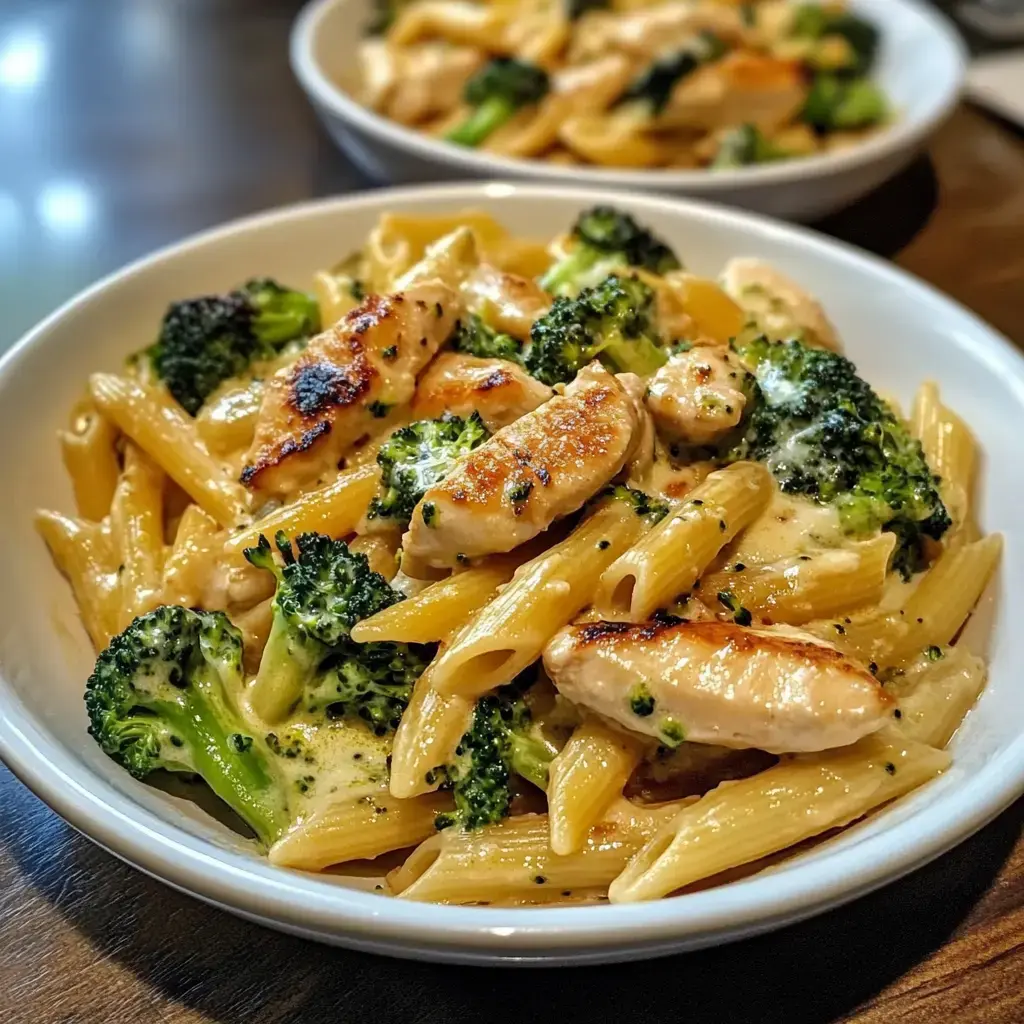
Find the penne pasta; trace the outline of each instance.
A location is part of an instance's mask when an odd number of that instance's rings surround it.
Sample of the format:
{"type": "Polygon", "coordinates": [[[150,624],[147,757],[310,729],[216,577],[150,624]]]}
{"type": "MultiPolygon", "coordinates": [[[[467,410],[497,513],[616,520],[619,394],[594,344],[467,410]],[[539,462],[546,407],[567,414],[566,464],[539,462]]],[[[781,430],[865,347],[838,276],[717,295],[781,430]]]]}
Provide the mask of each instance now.
{"type": "Polygon", "coordinates": [[[120,471],[115,445],[118,437],[118,428],[107,418],[100,414],[91,400],[80,402],[73,412],[69,429],[59,433],[63,464],[71,480],[78,515],[87,520],[98,521],[109,513],[120,471]]]}
{"type": "Polygon", "coordinates": [[[894,722],[901,735],[915,741],[939,748],[945,748],[978,698],[986,682],[987,672],[984,661],[960,646],[941,648],[935,647],[919,657],[914,666],[886,683],[886,690],[897,697],[899,704],[894,722]]]}
{"type": "Polygon", "coordinates": [[[873,539],[814,554],[793,556],[783,561],[761,566],[748,566],[740,571],[717,571],[701,577],[701,593],[710,603],[717,594],[729,594],[743,607],[760,617],[778,623],[796,625],[877,604],[882,597],[889,565],[896,540],[893,534],[883,534],[873,539]]]}
{"type": "Polygon", "coordinates": [[[608,497],[563,541],[519,568],[510,582],[479,614],[440,657],[433,678],[433,685],[442,694],[476,697],[511,680],[539,657],[547,641],[590,602],[598,579],[612,561],[636,542],[650,527],[650,522],[628,502],[608,497]]]}
{"type": "Polygon", "coordinates": [[[50,551],[58,568],[70,583],[82,621],[96,650],[103,650],[120,628],[120,590],[116,558],[108,528],[104,525],[66,517],[54,512],[42,511],[36,514],[35,525],[50,551]]]}
{"type": "MultiPolygon", "coordinates": [[[[442,640],[463,626],[468,618],[490,600],[501,586],[509,581],[518,567],[530,556],[522,548],[509,554],[491,557],[481,564],[432,583],[418,593],[358,623],[353,627],[352,636],[357,642],[392,641],[427,643],[442,640]]],[[[534,552],[532,546],[523,546],[534,552]]]]}
{"type": "Polygon", "coordinates": [[[410,701],[396,731],[392,753],[389,787],[392,794],[400,798],[409,798],[436,790],[444,779],[437,769],[452,762],[457,745],[469,727],[475,701],[467,697],[442,695],[432,686],[432,677],[438,658],[414,684],[410,701]]]}
{"type": "Polygon", "coordinates": [[[894,610],[875,609],[839,623],[818,621],[805,625],[808,631],[833,643],[845,653],[863,662],[884,668],[902,664],[931,645],[944,646],[952,641],[977,603],[999,561],[1002,548],[1002,536],[994,534],[974,543],[944,551],[911,591],[901,606],[894,610]]]}
{"type": "Polygon", "coordinates": [[[932,382],[927,382],[919,388],[913,405],[911,423],[914,434],[920,441],[930,468],[940,479],[940,488],[944,502],[956,529],[945,541],[947,546],[963,542],[968,536],[974,480],[978,458],[976,442],[969,428],[958,416],[941,403],[937,386],[932,382]]]}
{"type": "Polygon", "coordinates": [[[620,796],[627,782],[641,760],[644,745],[638,738],[613,729],[597,720],[587,719],[574,731],[567,744],[554,759],[549,768],[549,782],[547,791],[551,849],[555,854],[564,855],[574,853],[583,847],[591,828],[601,820],[613,802],[620,796]]]}
{"type": "Polygon", "coordinates": [[[588,834],[580,850],[565,857],[554,853],[548,845],[550,826],[546,815],[533,814],[514,817],[504,823],[468,833],[449,828],[425,841],[409,857],[403,866],[390,873],[387,881],[400,898],[451,903],[485,903],[519,898],[527,902],[544,901],[543,894],[559,893],[561,897],[602,894],[638,848],[662,826],[676,815],[689,801],[644,808],[621,799],[588,834]]]}
{"type": "Polygon", "coordinates": [[[129,379],[109,374],[94,374],[90,380],[91,393],[99,409],[113,421],[205,510],[223,526],[236,527],[249,520],[249,498],[243,487],[229,477],[200,443],[194,427],[184,412],[163,392],[129,379]]]}
{"type": "Polygon", "coordinates": [[[659,523],[642,541],[619,557],[601,576],[594,604],[600,616],[612,620],[645,621],[656,609],[667,607],[683,593],[690,591],[718,552],[765,508],[772,494],[773,486],[767,470],[759,464],[739,462],[711,474],[689,493],[683,505],[659,523]]]}
{"type": "Polygon", "coordinates": [[[614,904],[656,899],[701,880],[757,860],[835,828],[843,826],[934,778],[949,765],[949,754],[887,731],[870,736],[849,747],[821,754],[796,756],[748,779],[722,785],[682,811],[651,838],[610,885],[609,896],[614,904]]]}
{"type": "Polygon", "coordinates": [[[211,567],[216,567],[224,546],[224,535],[216,521],[197,505],[189,505],[183,514],[163,569],[163,600],[167,603],[192,607],[202,603],[211,567]]]}
{"type": "Polygon", "coordinates": [[[360,521],[370,500],[376,492],[380,474],[375,464],[370,462],[342,472],[334,482],[320,489],[307,492],[294,501],[267,514],[252,525],[237,531],[228,538],[224,546],[224,553],[230,557],[240,557],[245,548],[257,545],[261,534],[271,540],[278,531],[283,531],[290,537],[302,532],[315,531],[338,539],[351,534],[360,521]]]}
{"type": "Polygon", "coordinates": [[[119,555],[120,588],[122,605],[119,628],[123,628],[135,617],[149,611],[160,603],[163,590],[162,567],[164,552],[163,496],[164,476],[159,467],[134,443],[130,442],[125,446],[123,471],[114,495],[110,518],[113,542],[119,555]]]}
{"type": "Polygon", "coordinates": [[[391,851],[415,845],[435,833],[434,821],[438,814],[451,809],[452,802],[449,794],[435,794],[410,800],[400,800],[383,791],[332,805],[297,823],[269,849],[268,856],[272,863],[302,870],[319,871],[332,865],[354,860],[371,859],[391,851]]]}

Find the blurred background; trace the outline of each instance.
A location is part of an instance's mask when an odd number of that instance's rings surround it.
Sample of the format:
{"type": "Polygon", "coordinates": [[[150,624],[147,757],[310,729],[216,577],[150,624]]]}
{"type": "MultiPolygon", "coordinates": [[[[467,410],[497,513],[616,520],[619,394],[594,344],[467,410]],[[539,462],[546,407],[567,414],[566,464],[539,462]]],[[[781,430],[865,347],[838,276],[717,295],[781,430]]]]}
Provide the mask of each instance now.
{"type": "MultiPolygon", "coordinates": [[[[324,135],[288,67],[287,32],[302,3],[297,0],[3,0],[0,4],[0,326],[0,346],[7,346],[32,324],[86,284],[126,262],[199,229],[270,206],[369,186],[324,135]]],[[[1019,138],[991,127],[988,117],[965,111],[934,143],[932,162],[924,160],[850,214],[827,221],[825,229],[891,256],[911,241],[931,215],[938,195],[933,162],[944,161],[942,185],[950,204],[970,218],[971,195],[983,199],[993,227],[1006,223],[1006,211],[991,216],[1009,184],[1020,180],[1019,138]]],[[[974,52],[1015,44],[968,29],[974,52]]],[[[998,298],[983,312],[1006,331],[1007,317],[998,298]]],[[[1023,7],[1017,0],[966,5],[990,12],[1023,7]]],[[[963,5],[947,1],[939,5],[952,12],[963,5]]]]}

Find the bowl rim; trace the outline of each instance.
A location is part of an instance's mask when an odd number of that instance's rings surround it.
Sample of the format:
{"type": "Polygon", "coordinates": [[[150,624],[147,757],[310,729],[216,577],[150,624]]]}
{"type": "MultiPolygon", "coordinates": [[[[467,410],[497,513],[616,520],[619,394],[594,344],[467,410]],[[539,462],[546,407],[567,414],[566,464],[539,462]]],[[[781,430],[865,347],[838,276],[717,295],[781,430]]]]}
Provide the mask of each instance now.
{"type": "Polygon", "coordinates": [[[470,149],[432,137],[393,121],[362,105],[331,80],[314,57],[314,40],[328,11],[352,0],[310,0],[297,15],[290,34],[289,49],[292,70],[305,92],[316,104],[378,143],[401,150],[426,163],[457,166],[462,172],[484,178],[532,176],[544,181],[573,183],[590,187],[659,188],[696,194],[723,192],[738,188],[780,186],[814,178],[839,176],[917,149],[953,112],[965,85],[969,54],[964,40],[948,17],[922,0],[886,0],[886,6],[899,7],[915,15],[933,36],[932,46],[943,46],[951,59],[952,73],[929,96],[929,105],[917,120],[901,119],[861,143],[839,151],[759,166],[719,170],[712,173],[705,169],[649,169],[607,168],[584,165],[561,166],[530,158],[512,158],[470,149]]]}
{"type": "MultiPolygon", "coordinates": [[[[278,868],[248,853],[221,848],[140,805],[97,774],[78,765],[20,701],[0,670],[0,757],[20,780],[78,831],[123,860],[178,889],[249,918],[310,937],[402,955],[447,960],[569,961],[618,959],[743,937],[796,921],[861,896],[931,861],[988,823],[1024,791],[1024,734],[955,788],[882,831],[790,871],[763,873],[724,886],[650,903],[570,907],[513,908],[461,907],[409,902],[337,886],[326,877],[278,868]]],[[[112,273],[74,297],[28,332],[0,360],[0,383],[17,374],[19,361],[59,324],[99,301],[124,279],[159,271],[160,265],[222,238],[314,217],[456,201],[557,200],[569,207],[626,200],[639,216],[678,215],[687,220],[727,226],[762,237],[790,240],[809,256],[870,273],[902,288],[908,302],[928,302],[965,327],[956,341],[1009,381],[1024,407],[1024,356],[1005,337],[936,289],[878,257],[814,231],[712,203],[653,195],[624,196],[612,190],[558,188],[548,185],[491,182],[408,187],[302,202],[227,222],[163,248],[112,273]]]]}

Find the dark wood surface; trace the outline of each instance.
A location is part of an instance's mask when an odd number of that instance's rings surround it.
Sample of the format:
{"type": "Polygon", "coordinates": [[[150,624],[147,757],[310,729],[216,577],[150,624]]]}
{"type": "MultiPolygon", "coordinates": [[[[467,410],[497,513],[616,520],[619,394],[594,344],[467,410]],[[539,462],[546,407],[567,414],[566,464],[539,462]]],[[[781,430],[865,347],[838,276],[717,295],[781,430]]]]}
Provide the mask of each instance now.
{"type": "MultiPolygon", "coordinates": [[[[1024,801],[975,837],[917,874],[838,912],[761,939],[687,956],[617,967],[523,974],[407,963],[323,948],[236,921],[131,870],[72,831],[0,767],[0,1019],[6,1024],[173,1022],[317,1022],[638,1021],[680,1020],[776,1024],[829,1021],[1007,1024],[1024,1022],[1024,801]]],[[[275,0],[0,0],[0,346],[93,278],[159,245],[219,221],[272,205],[365,186],[319,129],[287,69],[286,33],[297,4],[275,0]]],[[[1008,127],[966,107],[944,128],[926,157],[880,192],[823,225],[826,230],[891,257],[960,300],[1024,346],[1024,140],[1008,127]]]]}

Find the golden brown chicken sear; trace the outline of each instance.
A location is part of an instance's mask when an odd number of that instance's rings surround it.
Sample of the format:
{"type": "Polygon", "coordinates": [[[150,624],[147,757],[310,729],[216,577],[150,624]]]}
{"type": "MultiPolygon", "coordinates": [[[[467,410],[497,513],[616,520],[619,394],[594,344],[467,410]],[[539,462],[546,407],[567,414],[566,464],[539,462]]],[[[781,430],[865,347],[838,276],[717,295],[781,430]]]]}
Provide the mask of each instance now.
{"type": "Polygon", "coordinates": [[[512,550],[549,527],[555,520],[574,511],[618,473],[632,452],[639,428],[633,403],[622,385],[596,362],[583,369],[563,393],[494,435],[489,441],[463,458],[443,482],[427,491],[413,514],[410,527],[403,539],[403,552],[412,564],[450,568],[472,558],[512,550]]]}
{"type": "Polygon", "coordinates": [[[552,638],[544,653],[544,668],[563,696],[627,728],[675,747],[684,740],[735,748],[755,748],[775,753],[815,751],[848,745],[881,727],[889,716],[892,701],[872,674],[823,641],[789,628],[746,628],[726,622],[658,621],[636,625],[613,622],[596,622],[568,627],[552,638]]]}
{"type": "Polygon", "coordinates": [[[407,404],[413,397],[417,376],[450,334],[462,309],[459,294],[439,282],[428,282],[389,296],[370,295],[335,326],[312,339],[300,359],[267,381],[255,434],[241,481],[263,497],[290,495],[336,468],[338,461],[358,439],[366,436],[392,407],[407,404]]]}
{"type": "Polygon", "coordinates": [[[517,365],[506,360],[481,358],[454,352],[440,353],[419,380],[411,412],[413,419],[435,419],[447,412],[464,418],[477,411],[488,430],[493,433],[532,411],[552,397],[552,389],[531,377],[517,365]]]}
{"type": "Polygon", "coordinates": [[[740,423],[746,402],[745,385],[750,376],[736,357],[725,348],[716,346],[698,346],[674,356],[654,374],[648,385],[645,403],[659,431],[666,436],[684,443],[697,445],[708,444],[740,423]]]}

